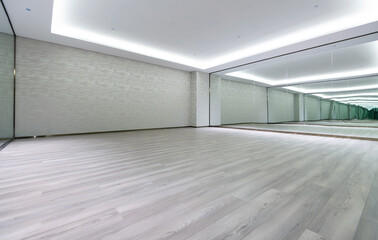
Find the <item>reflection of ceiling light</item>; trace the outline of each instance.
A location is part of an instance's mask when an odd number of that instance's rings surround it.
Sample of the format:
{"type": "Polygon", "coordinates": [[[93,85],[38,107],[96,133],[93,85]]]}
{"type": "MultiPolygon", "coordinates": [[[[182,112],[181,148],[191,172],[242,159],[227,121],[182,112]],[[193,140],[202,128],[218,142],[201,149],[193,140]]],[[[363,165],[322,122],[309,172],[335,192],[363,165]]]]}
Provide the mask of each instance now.
{"type": "Polygon", "coordinates": [[[334,98],[330,100],[339,101],[359,101],[370,100],[374,100],[378,101],[378,97],[366,98],[368,97],[353,97],[349,98],[334,98]]]}
{"type": "Polygon", "coordinates": [[[230,76],[254,81],[259,82],[270,85],[274,86],[274,81],[260,77],[250,74],[242,72],[232,72],[234,73],[230,73],[226,74],[226,75],[230,76]]]}
{"type": "Polygon", "coordinates": [[[367,96],[378,96],[378,93],[356,93],[352,94],[330,95],[318,94],[314,94],[312,95],[327,99],[332,98],[343,98],[350,97],[367,96]]]}
{"type": "Polygon", "coordinates": [[[371,109],[378,108],[378,100],[376,101],[347,101],[339,99],[332,99],[335,100],[337,102],[344,104],[350,105],[357,106],[365,108],[370,111],[371,109]]]}
{"type": "Polygon", "coordinates": [[[258,44],[211,59],[201,60],[187,57],[150,46],[142,45],[139,43],[128,40],[118,38],[103,34],[79,27],[73,23],[70,23],[70,18],[69,14],[73,12],[69,7],[73,4],[73,0],[54,0],[53,13],[51,31],[52,33],[68,37],[98,44],[127,51],[151,57],[181,64],[201,69],[206,69],[262,53],[315,38],[347,29],[359,26],[376,21],[377,19],[376,11],[377,7],[377,1],[367,0],[360,0],[356,10],[356,14],[333,20],[305,29],[301,29],[265,42],[258,44]]]}
{"type": "Polygon", "coordinates": [[[361,90],[378,89],[378,84],[374,84],[376,85],[368,85],[352,87],[336,88],[331,88],[313,89],[302,89],[298,87],[293,86],[285,87],[283,88],[288,89],[294,91],[305,93],[320,93],[335,92],[339,92],[356,91],[361,90]]]}
{"type": "Polygon", "coordinates": [[[378,100],[374,101],[370,101],[372,100],[368,101],[346,101],[349,103],[378,103],[378,100]]]}
{"type": "MultiPolygon", "coordinates": [[[[241,72],[236,72],[225,74],[227,75],[263,83],[271,85],[271,86],[286,85],[302,83],[319,81],[330,80],[335,80],[351,78],[364,77],[370,76],[378,74],[378,68],[374,68],[370,69],[367,69],[351,71],[335,73],[316,75],[309,76],[296,78],[281,80],[273,80],[267,79],[250,74],[241,72]]],[[[373,88],[378,88],[378,85],[369,86],[373,88]]],[[[325,89],[324,93],[325,92],[330,89],[325,89]]],[[[358,89],[351,89],[354,90],[360,90],[358,89]]],[[[348,91],[350,90],[345,90],[348,91]]]]}

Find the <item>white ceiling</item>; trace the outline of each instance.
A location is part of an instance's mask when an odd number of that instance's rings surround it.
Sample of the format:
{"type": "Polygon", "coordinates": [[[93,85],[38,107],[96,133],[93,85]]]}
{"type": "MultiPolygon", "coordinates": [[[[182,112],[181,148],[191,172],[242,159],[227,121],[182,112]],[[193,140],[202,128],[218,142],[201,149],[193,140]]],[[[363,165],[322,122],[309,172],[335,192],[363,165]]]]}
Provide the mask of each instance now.
{"type": "Polygon", "coordinates": [[[319,75],[365,69],[378,68],[378,41],[376,41],[345,48],[314,54],[304,57],[295,58],[290,60],[283,60],[279,62],[268,61],[259,66],[253,67],[242,72],[270,80],[274,82],[279,82],[286,79],[298,78],[306,76],[319,75]]]}
{"type": "Polygon", "coordinates": [[[12,34],[13,36],[13,33],[7,17],[5,12],[3,8],[0,3],[0,33],[12,34]]]}
{"type": "MultiPolygon", "coordinates": [[[[373,89],[353,91],[335,92],[330,92],[318,94],[314,94],[314,96],[320,97],[320,98],[332,100],[344,103],[348,103],[354,105],[361,106],[368,109],[369,110],[376,108],[378,108],[378,88],[373,89]]],[[[358,82],[358,80],[355,81],[358,82]]]]}
{"type": "Polygon", "coordinates": [[[357,34],[365,31],[373,31],[377,24],[372,28],[361,27],[348,34],[346,29],[366,24],[370,22],[377,23],[378,17],[376,12],[378,1],[366,0],[290,0],[286,1],[268,0],[239,0],[235,1],[219,0],[194,0],[188,1],[166,0],[157,1],[149,0],[132,1],[128,0],[57,0],[54,15],[55,32],[62,35],[51,34],[51,27],[53,16],[53,0],[4,0],[17,35],[76,47],[176,68],[187,70],[193,70],[204,68],[207,72],[244,63],[251,60],[251,56],[266,57],[263,53],[276,54],[280,52],[273,49],[284,47],[282,51],[293,51],[303,47],[315,46],[324,42],[337,40],[350,34],[357,34]],[[307,45],[295,43],[305,41],[307,45]],[[122,47],[122,51],[111,46],[122,47]],[[285,48],[292,43],[296,44],[285,48]]]}
{"type": "Polygon", "coordinates": [[[373,89],[378,89],[378,76],[374,76],[372,77],[359,78],[348,80],[330,81],[317,83],[305,84],[290,86],[283,88],[298,92],[307,93],[329,93],[348,92],[373,89]]]}

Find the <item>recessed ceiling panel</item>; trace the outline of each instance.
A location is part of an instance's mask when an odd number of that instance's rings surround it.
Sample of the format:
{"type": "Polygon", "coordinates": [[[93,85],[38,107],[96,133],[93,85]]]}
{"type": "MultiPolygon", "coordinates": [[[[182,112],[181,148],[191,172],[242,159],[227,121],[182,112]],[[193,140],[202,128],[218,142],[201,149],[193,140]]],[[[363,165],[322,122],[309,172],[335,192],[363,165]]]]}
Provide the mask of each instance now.
{"type": "Polygon", "coordinates": [[[303,56],[289,56],[276,59],[269,61],[265,61],[258,64],[253,64],[244,70],[227,73],[227,75],[264,83],[272,86],[298,84],[302,83],[332,80],[359,78],[378,75],[378,41],[373,41],[367,43],[359,44],[347,47],[333,49],[303,56]]]}
{"type": "Polygon", "coordinates": [[[8,18],[2,6],[0,6],[0,33],[4,33],[8,34],[13,35],[12,29],[9,23],[8,18]]]}
{"type": "Polygon", "coordinates": [[[378,2],[369,0],[313,0],[309,1],[297,0],[283,1],[267,0],[253,1],[247,0],[229,1],[209,0],[205,1],[201,0],[186,1],[166,0],[159,1],[143,0],[138,1],[122,0],[107,1],[103,0],[55,0],[51,31],[56,34],[112,47],[198,68],[205,69],[267,51],[364,24],[378,20],[376,13],[378,2]]]}

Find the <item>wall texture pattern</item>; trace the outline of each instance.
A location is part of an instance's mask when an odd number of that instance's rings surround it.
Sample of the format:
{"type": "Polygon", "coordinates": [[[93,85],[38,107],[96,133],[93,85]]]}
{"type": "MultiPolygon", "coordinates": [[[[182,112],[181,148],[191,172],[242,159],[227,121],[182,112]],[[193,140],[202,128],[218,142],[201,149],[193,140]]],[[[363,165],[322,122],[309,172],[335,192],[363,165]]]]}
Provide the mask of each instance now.
{"type": "Polygon", "coordinates": [[[0,139],[5,139],[13,137],[13,90],[14,87],[13,82],[14,74],[13,76],[14,66],[14,42],[13,35],[5,34],[0,32],[0,139]]]}
{"type": "Polygon", "coordinates": [[[330,120],[331,118],[331,102],[327,100],[322,99],[321,102],[321,116],[322,120],[330,120]]]}
{"type": "Polygon", "coordinates": [[[315,98],[307,96],[306,95],[305,102],[305,119],[309,121],[320,120],[321,118],[321,106],[320,99],[315,98]]]}
{"type": "Polygon", "coordinates": [[[267,101],[266,88],[250,84],[226,80],[222,78],[221,103],[221,120],[222,124],[245,123],[253,122],[256,123],[267,123],[267,101]]]}
{"type": "Polygon", "coordinates": [[[292,93],[280,90],[269,88],[269,122],[272,123],[278,122],[293,121],[295,120],[295,115],[294,106],[295,108],[294,94],[292,93]]]}
{"type": "Polygon", "coordinates": [[[163,67],[83,50],[24,38],[17,38],[17,60],[16,113],[16,137],[27,136],[95,132],[154,128],[190,126],[190,73],[163,67]]]}

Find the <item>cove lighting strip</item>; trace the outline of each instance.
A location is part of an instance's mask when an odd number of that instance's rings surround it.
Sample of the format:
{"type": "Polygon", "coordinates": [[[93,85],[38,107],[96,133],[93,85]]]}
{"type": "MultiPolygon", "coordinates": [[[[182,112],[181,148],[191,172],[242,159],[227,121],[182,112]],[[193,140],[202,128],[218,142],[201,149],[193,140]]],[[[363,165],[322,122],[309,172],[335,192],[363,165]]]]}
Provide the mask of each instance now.
{"type": "Polygon", "coordinates": [[[54,0],[51,33],[98,44],[151,57],[201,69],[206,69],[245,58],[276,49],[337,32],[370,23],[378,20],[378,15],[375,13],[378,8],[378,1],[374,0],[358,0],[358,7],[356,7],[355,13],[344,17],[309,27],[305,29],[300,29],[289,34],[245,48],[210,59],[197,59],[185,56],[154,47],[140,44],[126,39],[122,39],[96,32],[92,30],[83,28],[75,24],[70,22],[69,13],[73,11],[69,7],[74,5],[75,0],[54,0]]]}
{"type": "MultiPolygon", "coordinates": [[[[349,78],[367,77],[368,76],[378,75],[378,68],[370,68],[372,69],[367,69],[343,72],[326,74],[308,76],[304,77],[295,78],[280,80],[272,80],[264,78],[254,75],[246,73],[240,72],[235,72],[226,74],[226,75],[245,79],[263,83],[273,86],[286,85],[303,83],[319,81],[330,80],[337,80],[349,78]]],[[[378,84],[369,86],[370,87],[378,88],[378,84]]],[[[324,92],[330,91],[330,89],[324,89],[324,92]]],[[[353,90],[359,90],[355,89],[349,88],[353,90]]],[[[303,90],[299,91],[303,93],[303,90]]],[[[312,89],[307,91],[313,91],[312,89]]],[[[345,91],[347,90],[342,90],[345,91]]]]}
{"type": "Polygon", "coordinates": [[[312,94],[315,96],[320,97],[326,99],[334,98],[338,98],[355,97],[372,96],[378,96],[378,93],[355,93],[351,94],[332,95],[328,96],[323,94],[312,94]]]}
{"type": "Polygon", "coordinates": [[[372,98],[360,97],[362,98],[358,97],[353,97],[349,98],[335,98],[330,100],[339,101],[366,101],[373,100],[378,101],[378,97],[372,98]]]}
{"type": "Polygon", "coordinates": [[[313,89],[302,89],[298,87],[293,86],[285,87],[283,88],[298,92],[305,93],[324,93],[335,92],[339,92],[356,91],[361,90],[378,89],[378,84],[374,84],[372,85],[359,86],[353,87],[335,88],[331,88],[313,89]]]}
{"type": "Polygon", "coordinates": [[[374,101],[347,101],[345,102],[352,103],[378,103],[378,100],[374,101]]]}

